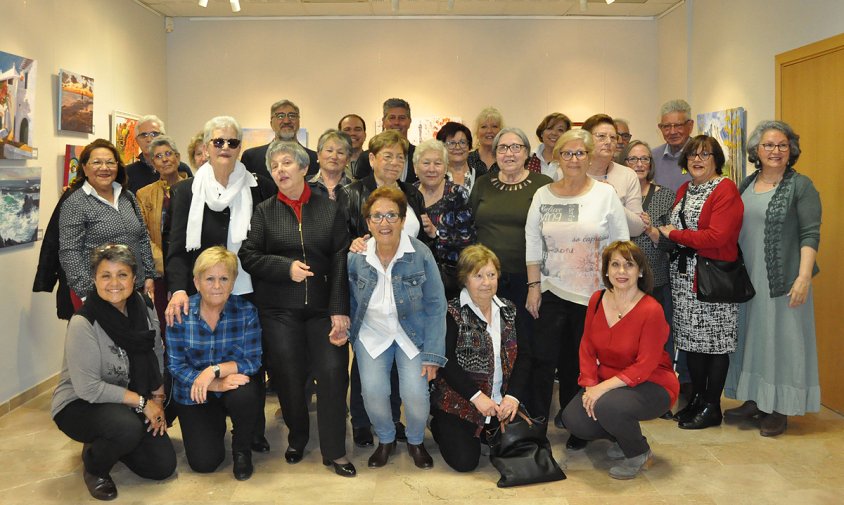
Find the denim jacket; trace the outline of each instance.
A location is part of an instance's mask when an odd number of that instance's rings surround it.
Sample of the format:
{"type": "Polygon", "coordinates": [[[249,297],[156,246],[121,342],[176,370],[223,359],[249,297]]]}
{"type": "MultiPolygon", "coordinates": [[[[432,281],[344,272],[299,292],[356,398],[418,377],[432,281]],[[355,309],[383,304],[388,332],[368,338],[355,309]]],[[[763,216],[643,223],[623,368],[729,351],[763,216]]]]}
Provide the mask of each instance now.
{"type": "MultiPolygon", "coordinates": [[[[411,236],[411,242],[416,252],[406,253],[396,261],[393,267],[391,281],[400,325],[415,346],[420,350],[423,364],[433,364],[442,367],[446,364],[445,351],[446,315],[447,303],[440,275],[432,253],[425,244],[411,236]]],[[[348,253],[348,271],[351,308],[351,319],[350,342],[353,343],[357,340],[363,319],[377,283],[378,273],[366,260],[365,254],[348,253]]]]}

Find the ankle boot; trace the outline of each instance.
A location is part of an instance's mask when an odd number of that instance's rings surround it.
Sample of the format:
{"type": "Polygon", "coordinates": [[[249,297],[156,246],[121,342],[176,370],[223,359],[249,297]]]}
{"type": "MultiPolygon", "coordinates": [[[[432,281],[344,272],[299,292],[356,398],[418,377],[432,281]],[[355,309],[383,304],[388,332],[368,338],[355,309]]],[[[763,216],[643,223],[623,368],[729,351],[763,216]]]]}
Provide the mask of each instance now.
{"type": "Polygon", "coordinates": [[[749,400],[744,402],[741,406],[734,408],[725,410],[723,413],[725,420],[735,421],[752,418],[758,416],[761,412],[758,408],[756,402],[752,400],[749,400]]]}
{"type": "Polygon", "coordinates": [[[687,405],[676,413],[673,418],[675,421],[684,422],[691,420],[703,407],[704,403],[702,394],[696,393],[689,401],[687,405]]]}
{"type": "Polygon", "coordinates": [[[649,449],[648,451],[638,456],[630,458],[625,458],[619,465],[611,467],[609,474],[612,478],[622,480],[634,479],[640,470],[645,470],[651,466],[653,460],[652,457],[652,453],[649,449]]]}
{"type": "Polygon", "coordinates": [[[723,419],[719,403],[704,403],[702,408],[694,417],[687,421],[679,421],[679,428],[684,429],[702,429],[720,425],[723,419]]]}

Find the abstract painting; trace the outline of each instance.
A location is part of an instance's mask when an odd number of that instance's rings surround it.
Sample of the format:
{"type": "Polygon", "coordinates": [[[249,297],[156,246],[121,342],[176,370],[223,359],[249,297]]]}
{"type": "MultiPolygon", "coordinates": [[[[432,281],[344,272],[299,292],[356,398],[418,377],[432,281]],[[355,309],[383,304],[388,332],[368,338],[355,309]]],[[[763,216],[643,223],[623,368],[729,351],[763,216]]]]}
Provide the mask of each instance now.
{"type": "Polygon", "coordinates": [[[32,148],[34,131],[33,120],[35,116],[34,109],[36,85],[37,64],[35,60],[0,51],[0,159],[37,159],[37,149],[32,148]]]}
{"type": "Polygon", "coordinates": [[[726,158],[724,169],[724,175],[732,180],[738,185],[743,179],[745,175],[746,157],[746,110],[740,107],[720,111],[705,113],[697,115],[697,122],[700,134],[708,135],[717,139],[723,150],[726,158]]]}
{"type": "Polygon", "coordinates": [[[41,176],[41,167],[26,167],[5,167],[0,170],[0,248],[34,242],[37,238],[37,232],[39,220],[41,176]]]}
{"type": "Polygon", "coordinates": [[[68,144],[66,146],[63,176],[63,188],[66,188],[74,182],[81,169],[79,158],[85,146],[80,146],[68,144]]]}
{"type": "Polygon", "coordinates": [[[139,149],[135,136],[135,127],[141,116],[118,111],[113,111],[111,119],[111,141],[116,147],[120,153],[124,164],[127,165],[138,159],[139,149]]]}
{"type": "Polygon", "coordinates": [[[59,70],[59,130],[87,133],[93,133],[94,80],[93,78],[65,70],[59,70]]]}

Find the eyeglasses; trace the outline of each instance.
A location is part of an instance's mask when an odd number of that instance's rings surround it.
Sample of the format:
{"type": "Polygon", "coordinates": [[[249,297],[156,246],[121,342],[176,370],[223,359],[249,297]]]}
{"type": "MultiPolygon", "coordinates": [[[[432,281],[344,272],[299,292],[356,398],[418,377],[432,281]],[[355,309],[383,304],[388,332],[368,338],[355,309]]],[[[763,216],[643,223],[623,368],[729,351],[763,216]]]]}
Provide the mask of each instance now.
{"type": "Polygon", "coordinates": [[[514,154],[518,154],[523,151],[527,147],[524,145],[515,143],[509,145],[503,144],[499,144],[496,149],[498,154],[505,154],[508,150],[514,154]]]}
{"type": "Polygon", "coordinates": [[[701,152],[691,153],[686,156],[687,161],[692,161],[696,158],[700,158],[703,161],[707,161],[711,156],[712,158],[713,153],[704,151],[699,151],[701,152]]]}
{"type": "Polygon", "coordinates": [[[388,223],[393,224],[397,222],[402,216],[397,213],[389,212],[384,214],[378,213],[372,214],[368,216],[371,221],[379,225],[385,218],[388,223]]]}
{"type": "Polygon", "coordinates": [[[650,156],[643,156],[639,157],[632,156],[625,158],[625,160],[628,164],[636,164],[640,162],[644,164],[650,164],[650,163],[652,159],[650,156]]]}
{"type": "Polygon", "coordinates": [[[153,158],[160,161],[166,158],[168,159],[174,156],[176,153],[172,151],[168,150],[167,151],[160,153],[154,154],[153,158]]]}
{"type": "Polygon", "coordinates": [[[620,132],[619,137],[625,141],[629,141],[632,137],[632,134],[628,133],[621,133],[620,132]]]}
{"type": "Polygon", "coordinates": [[[137,137],[146,139],[147,138],[155,138],[163,134],[161,133],[163,132],[155,131],[151,131],[149,132],[144,132],[137,134],[137,137]]]}
{"type": "Polygon", "coordinates": [[[218,138],[214,139],[211,139],[210,142],[215,148],[222,149],[227,143],[230,148],[236,149],[241,145],[241,140],[237,139],[229,139],[218,138]]]}
{"type": "Polygon", "coordinates": [[[300,118],[300,114],[296,112],[292,112],[288,113],[279,112],[274,114],[273,112],[272,117],[277,120],[282,121],[286,119],[290,119],[291,121],[295,121],[300,118]]]}
{"type": "Polygon", "coordinates": [[[560,158],[566,161],[571,160],[574,156],[577,160],[581,160],[586,157],[588,153],[582,150],[575,151],[560,151],[559,154],[560,158]]]}
{"type": "Polygon", "coordinates": [[[691,120],[687,120],[681,123],[659,123],[658,126],[662,131],[680,130],[684,128],[691,120]]]}
{"type": "Polygon", "coordinates": [[[593,136],[596,141],[601,142],[606,142],[608,141],[613,142],[617,142],[618,138],[618,135],[600,133],[593,136]]]}
{"type": "Polygon", "coordinates": [[[445,142],[446,147],[451,150],[457,149],[458,147],[462,149],[466,148],[468,146],[468,142],[465,140],[461,140],[457,141],[449,141],[445,142]]]}
{"type": "Polygon", "coordinates": [[[100,169],[104,167],[114,168],[118,166],[117,160],[89,160],[88,165],[96,169],[100,169]]]}
{"type": "Polygon", "coordinates": [[[394,162],[400,163],[404,163],[406,161],[406,157],[403,155],[395,155],[388,153],[379,153],[379,154],[384,162],[390,164],[394,162]]]}
{"type": "Polygon", "coordinates": [[[776,147],[779,152],[784,152],[789,151],[791,145],[787,144],[781,144],[765,143],[760,145],[764,150],[768,152],[772,152],[776,147]]]}

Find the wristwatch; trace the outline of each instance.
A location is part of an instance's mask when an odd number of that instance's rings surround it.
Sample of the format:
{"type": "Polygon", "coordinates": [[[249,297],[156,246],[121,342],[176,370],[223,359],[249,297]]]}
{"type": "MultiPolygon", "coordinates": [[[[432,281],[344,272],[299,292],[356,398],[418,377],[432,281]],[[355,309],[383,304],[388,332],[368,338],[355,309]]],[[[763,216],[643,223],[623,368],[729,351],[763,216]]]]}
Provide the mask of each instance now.
{"type": "Polygon", "coordinates": [[[139,395],[139,398],[138,405],[135,409],[136,413],[140,413],[139,414],[143,413],[145,407],[147,402],[147,398],[142,395],[139,395]]]}
{"type": "Polygon", "coordinates": [[[221,369],[219,365],[220,364],[216,364],[212,366],[212,370],[214,371],[214,375],[216,379],[220,379],[221,369]]]}

